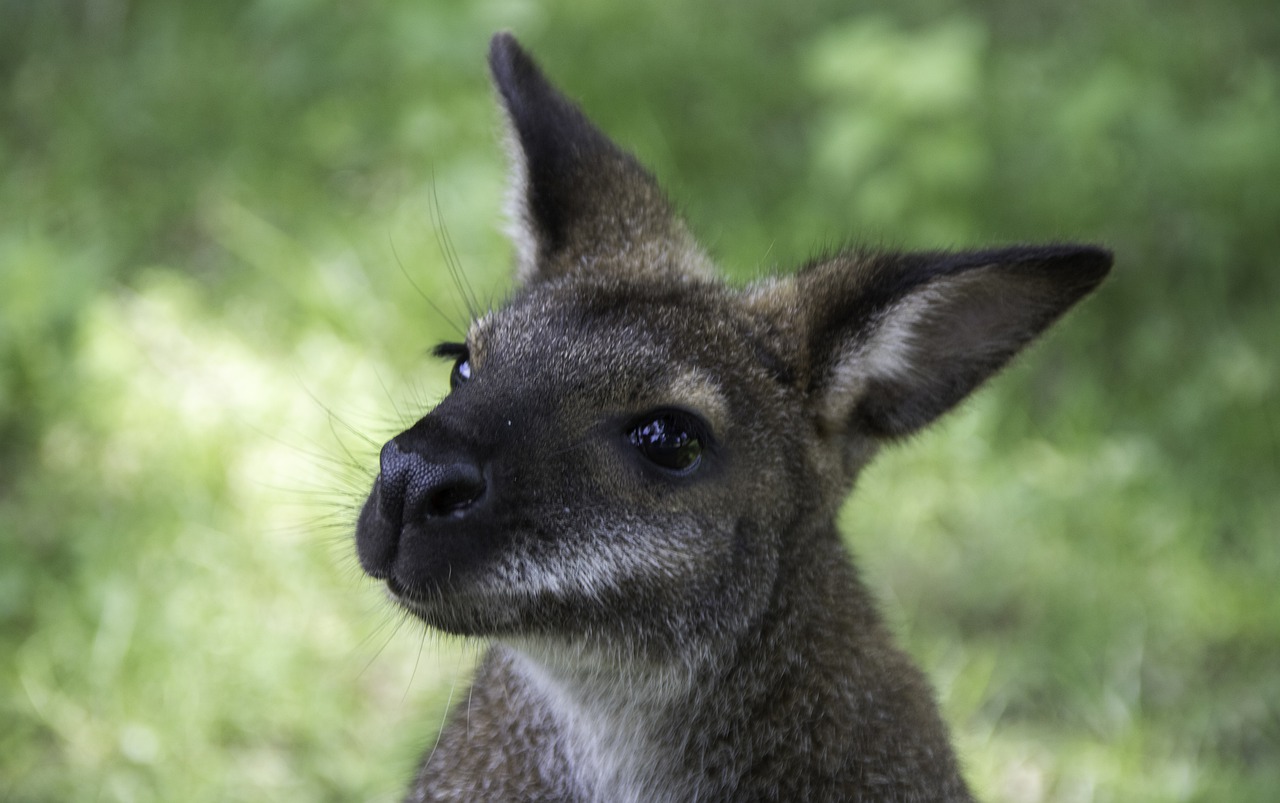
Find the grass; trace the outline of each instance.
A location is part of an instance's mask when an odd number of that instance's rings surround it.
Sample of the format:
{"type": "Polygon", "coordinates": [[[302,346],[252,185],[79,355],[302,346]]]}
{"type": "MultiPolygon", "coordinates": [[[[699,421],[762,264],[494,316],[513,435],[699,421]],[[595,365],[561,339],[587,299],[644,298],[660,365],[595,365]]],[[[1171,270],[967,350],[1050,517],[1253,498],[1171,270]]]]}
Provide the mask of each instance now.
{"type": "Polygon", "coordinates": [[[1100,239],[1118,250],[1116,276],[1028,356],[938,428],[879,458],[842,514],[842,526],[899,632],[934,680],[976,788],[991,801],[1270,800],[1280,780],[1280,538],[1280,429],[1275,328],[1280,102],[1276,17],[1264,2],[1209,13],[1189,7],[988,3],[957,9],[917,0],[886,9],[819,2],[797,9],[749,1],[724,18],[714,6],[391,2],[377,9],[313,0],[194,4],[144,0],[85,4],[0,2],[0,799],[15,800],[395,799],[478,649],[424,632],[391,609],[355,564],[349,533],[380,443],[442,395],[447,370],[425,357],[429,345],[456,332],[464,307],[442,255],[451,246],[476,293],[497,303],[507,291],[510,251],[498,233],[504,167],[482,53],[493,29],[514,27],[601,123],[656,168],[705,240],[740,279],[847,240],[927,247],[1013,240],[1100,239]]]}

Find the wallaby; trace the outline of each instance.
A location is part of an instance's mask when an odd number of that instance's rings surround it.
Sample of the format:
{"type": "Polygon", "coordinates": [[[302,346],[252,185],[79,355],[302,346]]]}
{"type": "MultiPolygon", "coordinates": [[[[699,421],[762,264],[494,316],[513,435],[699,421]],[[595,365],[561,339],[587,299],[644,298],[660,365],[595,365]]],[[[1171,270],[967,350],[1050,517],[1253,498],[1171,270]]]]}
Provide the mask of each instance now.
{"type": "Polygon", "coordinates": [[[381,449],[379,475],[357,521],[359,562],[404,608],[434,628],[488,642],[475,678],[418,770],[407,800],[749,801],[762,800],[971,801],[929,684],[895,645],[838,534],[834,515],[858,474],[882,444],[906,437],[953,407],[1104,278],[1112,256],[1098,247],[1069,245],[926,253],[838,252],[787,275],[734,287],[722,282],[650,174],[553,87],[510,34],[492,39],[488,62],[508,123],[514,164],[511,203],[519,287],[507,304],[474,320],[463,343],[441,344],[435,354],[452,359],[451,392],[432,411],[381,449]]]}

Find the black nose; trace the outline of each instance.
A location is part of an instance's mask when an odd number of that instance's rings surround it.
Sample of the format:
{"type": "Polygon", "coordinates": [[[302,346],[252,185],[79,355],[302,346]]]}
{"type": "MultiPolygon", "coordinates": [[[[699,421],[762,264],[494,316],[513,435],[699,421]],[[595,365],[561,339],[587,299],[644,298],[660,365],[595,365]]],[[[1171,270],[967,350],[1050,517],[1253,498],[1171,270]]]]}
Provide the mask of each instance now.
{"type": "Polygon", "coordinates": [[[398,523],[426,518],[457,517],[465,516],[484,496],[486,485],[482,468],[474,463],[463,461],[436,463],[415,452],[403,452],[393,439],[382,448],[380,458],[379,511],[387,522],[398,523]]]}

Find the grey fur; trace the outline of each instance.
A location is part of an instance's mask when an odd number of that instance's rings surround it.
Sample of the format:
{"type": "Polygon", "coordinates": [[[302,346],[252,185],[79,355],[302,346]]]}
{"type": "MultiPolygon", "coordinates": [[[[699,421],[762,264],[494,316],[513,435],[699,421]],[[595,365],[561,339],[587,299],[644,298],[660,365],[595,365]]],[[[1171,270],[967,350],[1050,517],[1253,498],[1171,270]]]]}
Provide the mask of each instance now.
{"type": "Polygon", "coordinates": [[[861,469],[882,444],[913,432],[950,409],[1104,278],[1111,254],[1088,246],[1016,247],[982,252],[913,254],[842,252],[785,276],[738,288],[722,283],[649,174],[554,89],[510,35],[498,35],[489,58],[511,131],[519,288],[507,305],[473,323],[465,345],[448,347],[470,368],[443,402],[384,449],[382,470],[356,527],[360,562],[405,607],[433,627],[490,643],[474,683],[420,766],[409,800],[797,800],[964,801],[971,798],[924,676],[892,642],[837,533],[834,514],[861,469]],[[699,462],[685,474],[658,466],[632,440],[639,424],[666,410],[703,445],[699,462]]]}

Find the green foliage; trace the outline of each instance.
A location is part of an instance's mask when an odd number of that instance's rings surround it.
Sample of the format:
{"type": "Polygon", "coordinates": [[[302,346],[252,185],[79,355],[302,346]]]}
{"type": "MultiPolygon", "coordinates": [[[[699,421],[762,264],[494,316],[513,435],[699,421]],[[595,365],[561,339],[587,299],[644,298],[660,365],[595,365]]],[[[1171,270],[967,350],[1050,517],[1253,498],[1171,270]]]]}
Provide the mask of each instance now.
{"type": "Polygon", "coordinates": [[[0,0],[0,798],[7,800],[393,799],[476,650],[406,626],[357,570],[348,533],[380,443],[442,394],[446,370],[423,359],[427,347],[506,292],[510,251],[497,232],[504,168],[483,57],[493,30],[514,28],[601,124],[651,164],[727,268],[744,279],[851,241],[917,247],[1078,238],[1111,244],[1119,256],[1115,277],[1035,351],[939,429],[879,459],[842,517],[847,533],[898,628],[935,680],[978,790],[991,800],[1271,800],[1280,781],[1280,424],[1275,310],[1280,297],[1280,19],[1270,4],[982,2],[786,3],[445,2],[0,0]]]}

